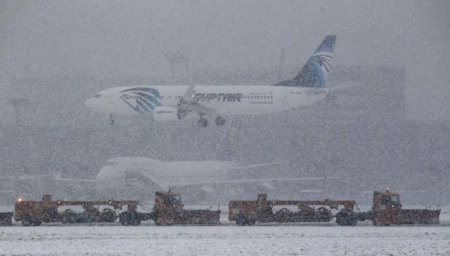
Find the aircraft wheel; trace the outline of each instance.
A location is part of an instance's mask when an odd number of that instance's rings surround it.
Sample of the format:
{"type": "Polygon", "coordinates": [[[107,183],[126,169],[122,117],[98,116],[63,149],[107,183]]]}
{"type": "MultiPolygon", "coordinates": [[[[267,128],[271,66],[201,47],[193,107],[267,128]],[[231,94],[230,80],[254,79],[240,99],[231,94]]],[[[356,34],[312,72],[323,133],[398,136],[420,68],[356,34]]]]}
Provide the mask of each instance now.
{"type": "Polygon", "coordinates": [[[198,125],[200,127],[206,127],[208,124],[208,120],[203,118],[201,118],[200,120],[199,118],[198,125]]]}
{"type": "Polygon", "coordinates": [[[114,125],[115,122],[113,118],[113,114],[111,112],[110,116],[109,120],[108,120],[110,125],[114,125]]]}
{"type": "Polygon", "coordinates": [[[218,126],[220,126],[224,125],[226,121],[223,117],[219,116],[217,116],[215,120],[215,124],[218,126]]]}
{"type": "Polygon", "coordinates": [[[182,110],[178,110],[177,113],[177,118],[180,120],[185,117],[187,116],[187,111],[182,110]]]}

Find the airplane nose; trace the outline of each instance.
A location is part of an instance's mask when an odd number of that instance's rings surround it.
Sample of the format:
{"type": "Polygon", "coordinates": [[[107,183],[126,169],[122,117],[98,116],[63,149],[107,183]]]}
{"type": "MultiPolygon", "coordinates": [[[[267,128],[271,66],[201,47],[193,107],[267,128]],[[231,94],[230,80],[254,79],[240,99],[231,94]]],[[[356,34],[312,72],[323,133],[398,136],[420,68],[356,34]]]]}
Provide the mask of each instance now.
{"type": "Polygon", "coordinates": [[[98,113],[111,113],[111,107],[105,99],[100,97],[91,97],[84,102],[85,106],[86,106],[91,110],[98,113]]]}

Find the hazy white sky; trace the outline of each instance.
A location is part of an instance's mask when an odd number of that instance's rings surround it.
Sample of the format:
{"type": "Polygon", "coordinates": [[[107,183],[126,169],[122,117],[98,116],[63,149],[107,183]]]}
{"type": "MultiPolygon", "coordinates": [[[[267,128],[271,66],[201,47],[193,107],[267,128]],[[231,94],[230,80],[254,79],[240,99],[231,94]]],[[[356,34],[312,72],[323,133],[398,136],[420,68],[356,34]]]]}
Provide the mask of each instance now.
{"type": "Polygon", "coordinates": [[[343,65],[381,65],[404,66],[408,74],[406,92],[409,115],[415,119],[450,119],[450,54],[447,49],[450,42],[450,1],[324,1],[263,1],[259,0],[237,1],[213,1],[209,0],[181,1],[2,1],[0,3],[0,83],[3,87],[15,78],[60,75],[78,73],[101,77],[116,76],[156,76],[167,75],[170,70],[162,52],[182,52],[191,59],[191,70],[211,69],[228,71],[248,68],[261,69],[275,68],[279,63],[279,57],[282,49],[286,50],[286,69],[297,70],[317,46],[325,34],[338,34],[335,63],[343,65]]]}

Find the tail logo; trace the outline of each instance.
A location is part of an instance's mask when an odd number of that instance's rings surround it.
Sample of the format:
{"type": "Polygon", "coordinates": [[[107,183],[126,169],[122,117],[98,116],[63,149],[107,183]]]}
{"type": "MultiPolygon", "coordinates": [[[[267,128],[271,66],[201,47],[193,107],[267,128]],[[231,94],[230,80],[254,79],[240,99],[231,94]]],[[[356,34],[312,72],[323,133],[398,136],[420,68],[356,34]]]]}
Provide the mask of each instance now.
{"type": "Polygon", "coordinates": [[[334,51],[336,40],[336,35],[327,35],[323,40],[320,45],[295,77],[291,79],[280,82],[274,85],[285,86],[315,87],[320,88],[326,87],[326,82],[329,71],[330,72],[332,57],[334,51]]]}
{"type": "Polygon", "coordinates": [[[321,67],[325,69],[327,73],[330,71],[332,56],[324,53],[320,53],[312,56],[312,60],[313,60],[318,63],[321,67]]]}
{"type": "Polygon", "coordinates": [[[149,113],[153,112],[154,108],[161,105],[161,99],[159,91],[153,88],[143,87],[134,87],[136,88],[127,89],[120,92],[121,96],[119,97],[128,105],[134,110],[140,113],[149,113]]]}

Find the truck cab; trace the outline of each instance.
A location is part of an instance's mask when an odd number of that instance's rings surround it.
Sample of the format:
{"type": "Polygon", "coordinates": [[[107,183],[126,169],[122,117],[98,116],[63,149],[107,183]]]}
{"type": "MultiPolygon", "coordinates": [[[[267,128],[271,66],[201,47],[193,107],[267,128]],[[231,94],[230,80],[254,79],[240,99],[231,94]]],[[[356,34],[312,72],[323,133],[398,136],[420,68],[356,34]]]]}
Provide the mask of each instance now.
{"type": "Polygon", "coordinates": [[[388,225],[395,224],[393,225],[410,224],[438,224],[439,220],[440,210],[422,209],[402,209],[402,203],[401,205],[399,194],[391,192],[387,189],[383,192],[374,191],[372,211],[373,215],[372,220],[374,225],[388,225]]]}
{"type": "Polygon", "coordinates": [[[372,210],[378,210],[383,209],[381,210],[390,209],[401,209],[402,206],[400,202],[399,194],[397,193],[389,192],[391,191],[387,190],[384,192],[380,192],[376,191],[374,192],[373,201],[373,205],[372,210]]]}

